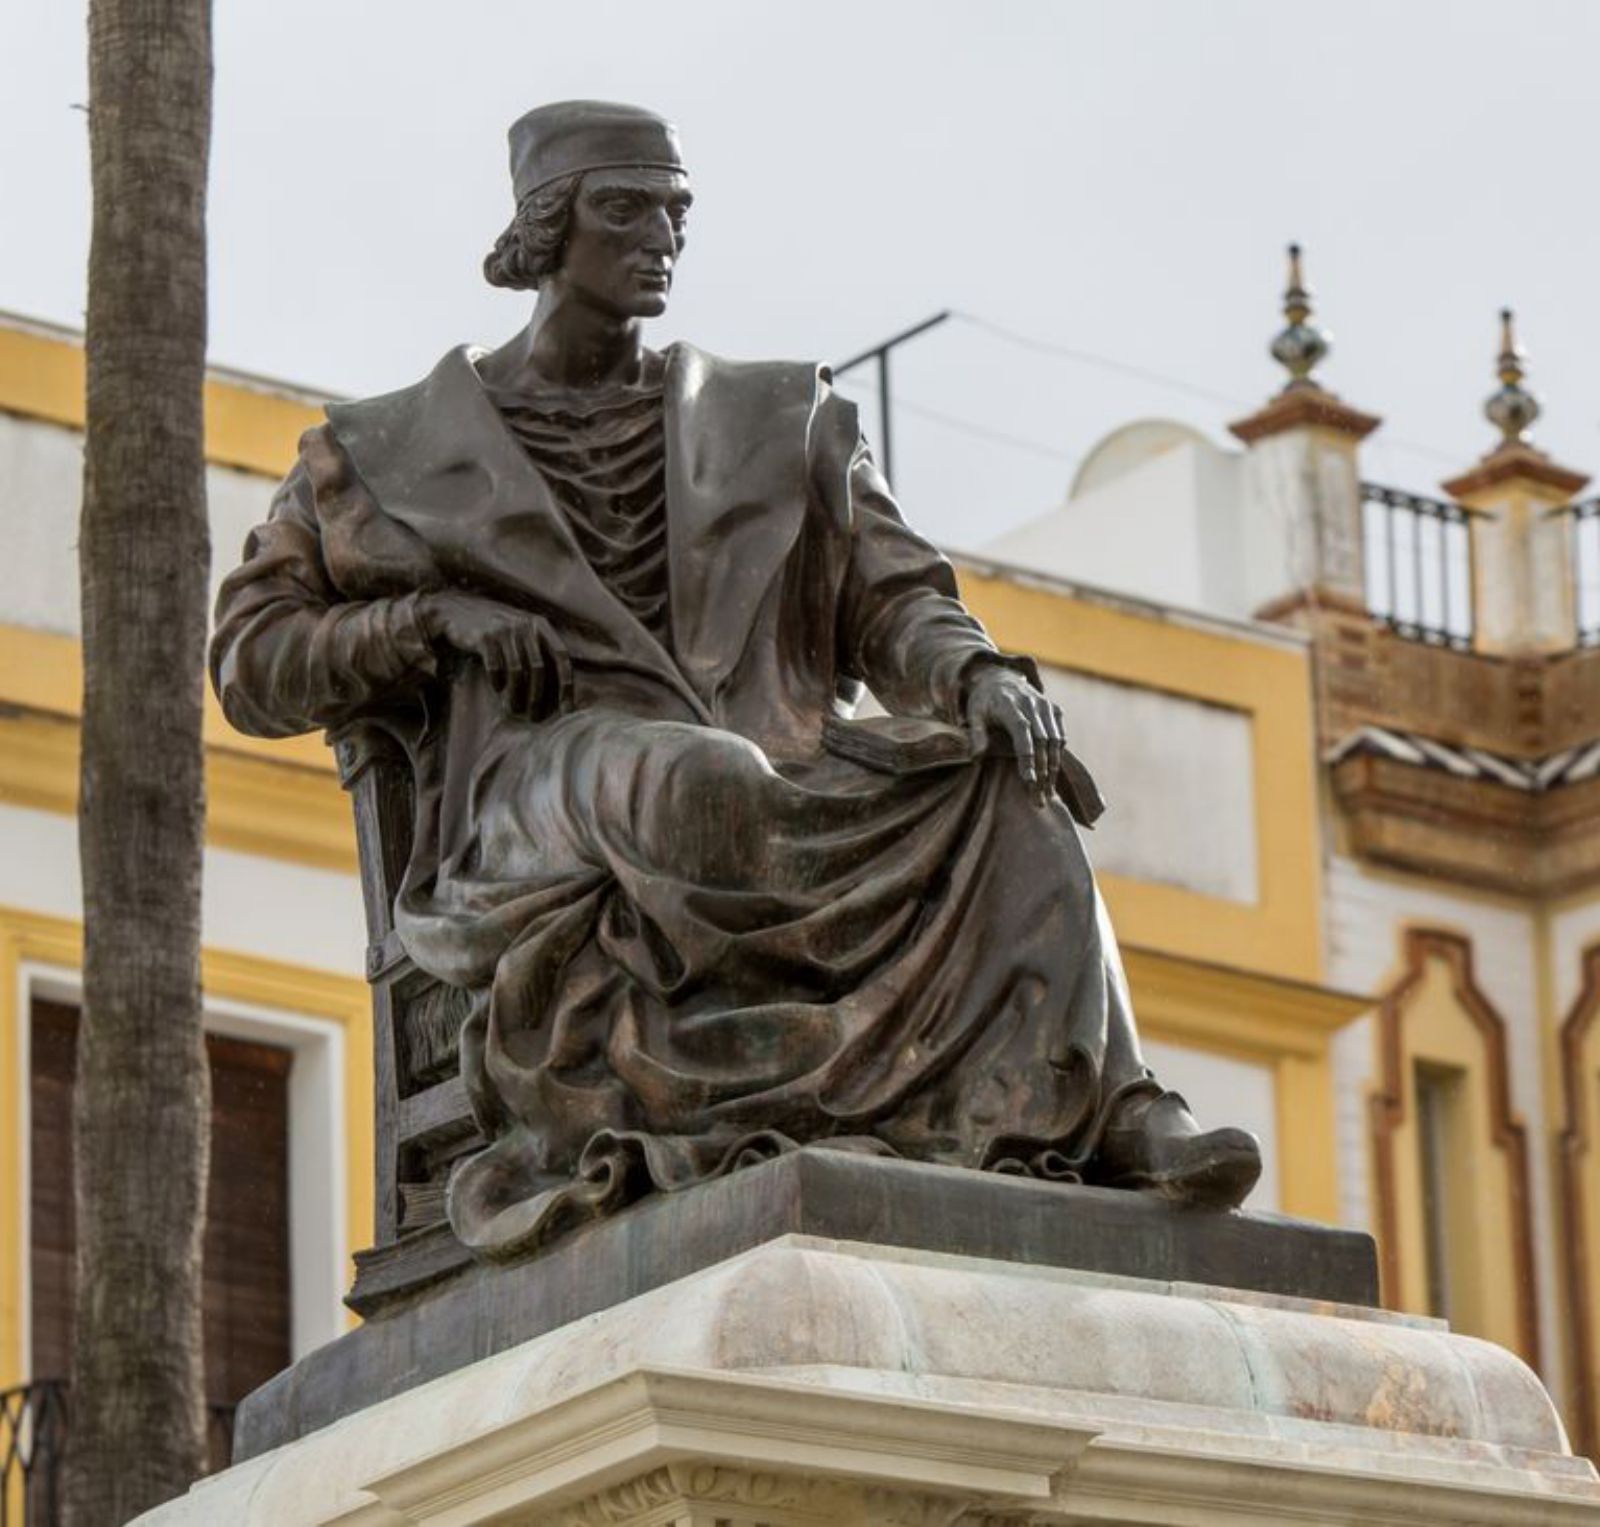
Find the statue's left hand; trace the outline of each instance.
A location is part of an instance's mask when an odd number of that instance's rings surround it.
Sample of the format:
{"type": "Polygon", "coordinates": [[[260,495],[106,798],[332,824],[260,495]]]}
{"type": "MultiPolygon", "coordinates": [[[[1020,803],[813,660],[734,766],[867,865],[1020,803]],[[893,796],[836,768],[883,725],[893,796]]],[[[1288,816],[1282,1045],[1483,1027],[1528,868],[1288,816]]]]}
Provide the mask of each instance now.
{"type": "Polygon", "coordinates": [[[985,749],[991,736],[1008,742],[1016,757],[1019,772],[1041,806],[1050,798],[1065,746],[1064,720],[1060,708],[1036,690],[1025,678],[1007,667],[986,667],[971,685],[968,695],[965,720],[976,752],[985,749]]]}

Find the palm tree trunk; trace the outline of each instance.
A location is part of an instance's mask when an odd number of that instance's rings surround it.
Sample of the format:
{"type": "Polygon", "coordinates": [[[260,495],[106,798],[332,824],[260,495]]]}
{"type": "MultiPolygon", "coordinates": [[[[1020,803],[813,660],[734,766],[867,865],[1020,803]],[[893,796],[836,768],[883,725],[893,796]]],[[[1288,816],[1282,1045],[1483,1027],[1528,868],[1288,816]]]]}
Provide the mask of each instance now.
{"type": "Polygon", "coordinates": [[[205,496],[202,403],[206,334],[205,209],[212,79],[210,0],[90,0],[89,27],[93,223],[87,318],[87,437],[80,553],[85,676],[79,821],[86,932],[83,1015],[74,1106],[77,1254],[74,1350],[64,1497],[71,1527],[112,1527],[181,1492],[203,1469],[205,1426],[201,1340],[201,1247],[209,1138],[209,1080],[202,1038],[199,961],[203,829],[202,684],[210,548],[205,496]]]}

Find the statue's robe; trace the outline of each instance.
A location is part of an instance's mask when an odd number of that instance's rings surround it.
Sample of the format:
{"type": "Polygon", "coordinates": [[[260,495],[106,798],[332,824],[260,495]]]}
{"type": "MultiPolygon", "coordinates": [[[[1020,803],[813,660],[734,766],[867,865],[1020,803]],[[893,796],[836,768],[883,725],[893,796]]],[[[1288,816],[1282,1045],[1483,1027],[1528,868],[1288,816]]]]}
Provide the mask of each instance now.
{"type": "Polygon", "coordinates": [[[649,1186],[674,1187],[800,1142],[1067,1178],[1085,1173],[1111,1104],[1146,1080],[1112,936],[1072,819],[1058,799],[1039,806],[1009,758],[980,759],[903,775],[873,771],[824,748],[824,723],[863,682],[890,713],[961,723],[967,687],[984,666],[1007,662],[959,602],[950,565],[905,525],[861,438],[855,412],[814,365],[732,363],[674,345],[663,382],[670,636],[658,641],[593,573],[540,475],[485,391],[467,351],[452,351],[420,385],[381,398],[331,407],[221,591],[213,679],[233,724],[256,735],[285,735],[381,715],[407,742],[417,783],[415,846],[395,911],[401,942],[419,967],[477,995],[463,1038],[463,1070],[491,1148],[459,1169],[449,1193],[452,1223],[470,1245],[504,1254],[649,1186]],[[416,595],[446,587],[472,591],[541,615],[564,642],[572,664],[569,708],[536,720],[508,715],[477,664],[441,664],[417,621],[416,595]]]}

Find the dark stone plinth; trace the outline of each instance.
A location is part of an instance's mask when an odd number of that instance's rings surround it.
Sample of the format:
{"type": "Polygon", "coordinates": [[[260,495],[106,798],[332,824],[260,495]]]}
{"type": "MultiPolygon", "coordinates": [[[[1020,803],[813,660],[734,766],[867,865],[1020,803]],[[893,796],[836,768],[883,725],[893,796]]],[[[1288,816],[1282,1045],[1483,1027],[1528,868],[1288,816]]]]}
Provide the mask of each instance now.
{"type": "Polygon", "coordinates": [[[1368,1235],[1268,1214],[1174,1208],[1145,1194],[1050,1183],[811,1148],[672,1194],[653,1196],[611,1219],[586,1226],[533,1258],[507,1265],[472,1264],[316,1351],[247,1397],[236,1414],[235,1461],[241,1461],[318,1429],[344,1415],[789,1233],[1071,1269],[1222,1286],[1359,1305],[1378,1302],[1374,1244],[1368,1235]]]}

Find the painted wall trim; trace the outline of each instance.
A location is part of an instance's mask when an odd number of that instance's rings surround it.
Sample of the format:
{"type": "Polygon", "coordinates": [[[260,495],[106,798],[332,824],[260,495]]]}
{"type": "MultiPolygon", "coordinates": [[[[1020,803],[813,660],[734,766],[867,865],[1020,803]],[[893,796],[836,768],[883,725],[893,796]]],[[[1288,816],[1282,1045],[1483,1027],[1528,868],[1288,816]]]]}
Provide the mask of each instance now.
{"type": "MultiPolygon", "coordinates": [[[[204,392],[206,460],[275,479],[284,476],[294,461],[299,436],[324,418],[319,399],[279,383],[208,369],[204,392]]],[[[72,331],[0,317],[0,410],[82,431],[85,421],[86,366],[83,336],[72,331]]]]}
{"type": "Polygon", "coordinates": [[[1600,1347],[1587,1206],[1600,1200],[1600,1163],[1596,1156],[1592,1120],[1600,1105],[1596,1095],[1600,1066],[1600,942],[1586,947],[1582,957],[1582,986],[1559,1029],[1561,1125],[1556,1142],[1557,1191],[1560,1208],[1560,1247],[1568,1317],[1572,1333],[1573,1369],[1571,1387],[1575,1450],[1592,1457],[1600,1450],[1600,1347]]]}
{"type": "MultiPolygon", "coordinates": [[[[74,719],[81,718],[83,680],[81,643],[76,636],[0,622],[0,714],[20,709],[74,719]]],[[[318,733],[283,739],[252,738],[236,730],[226,718],[207,684],[202,734],[207,747],[279,764],[290,764],[335,775],[334,755],[318,733]]]]}
{"type": "MultiPolygon", "coordinates": [[[[1398,1308],[1403,1286],[1402,1220],[1396,1135],[1408,1121],[1410,1055],[1404,1030],[1408,1006],[1426,978],[1429,960],[1439,960],[1449,972],[1452,995],[1478,1037],[1484,1066],[1472,1082],[1482,1085],[1493,1149],[1503,1156],[1506,1171],[1512,1288],[1503,1302],[1515,1309],[1516,1349],[1531,1364],[1539,1363],[1540,1339],[1527,1128],[1511,1107],[1507,1024],[1476,981],[1471,940],[1462,935],[1430,927],[1408,927],[1402,935],[1403,973],[1380,1002],[1376,1027],[1379,1085],[1369,1100],[1374,1149],[1374,1172],[1380,1260],[1385,1302],[1398,1308]]],[[[1419,1237],[1415,1232],[1404,1240],[1420,1255],[1419,1237]]]]}
{"type": "MultiPolygon", "coordinates": [[[[207,841],[215,846],[355,875],[358,869],[352,811],[338,783],[333,753],[319,734],[274,741],[247,737],[231,728],[208,688],[203,732],[206,747],[207,841]]],[[[76,813],[82,685],[81,646],[74,637],[0,623],[0,802],[68,815],[76,813]]]]}
{"type": "MultiPolygon", "coordinates": [[[[207,802],[206,839],[213,846],[354,875],[358,868],[351,806],[334,777],[323,771],[274,763],[208,746],[205,757],[207,802]]],[[[0,711],[0,803],[71,815],[77,812],[80,728],[76,720],[37,714],[0,711]]]]}

